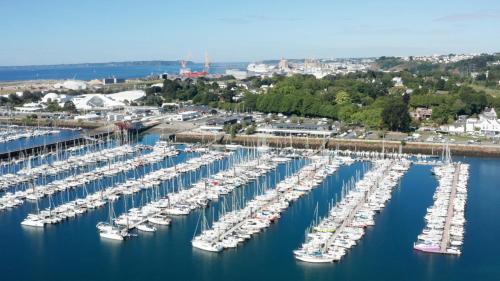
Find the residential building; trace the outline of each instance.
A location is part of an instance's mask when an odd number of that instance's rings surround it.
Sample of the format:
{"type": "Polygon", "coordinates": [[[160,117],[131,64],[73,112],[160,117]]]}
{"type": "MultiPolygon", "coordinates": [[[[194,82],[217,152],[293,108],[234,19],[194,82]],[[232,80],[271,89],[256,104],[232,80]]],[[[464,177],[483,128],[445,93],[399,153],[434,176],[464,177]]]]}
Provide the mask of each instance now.
{"type": "Polygon", "coordinates": [[[427,120],[431,118],[433,110],[428,108],[420,107],[418,107],[414,109],[416,110],[411,111],[410,114],[411,117],[416,120],[427,120]]]}
{"type": "Polygon", "coordinates": [[[468,118],[466,122],[466,132],[471,133],[478,132],[483,135],[490,136],[500,136],[500,121],[497,116],[497,114],[494,108],[486,108],[479,116],[479,118],[468,118]]]}

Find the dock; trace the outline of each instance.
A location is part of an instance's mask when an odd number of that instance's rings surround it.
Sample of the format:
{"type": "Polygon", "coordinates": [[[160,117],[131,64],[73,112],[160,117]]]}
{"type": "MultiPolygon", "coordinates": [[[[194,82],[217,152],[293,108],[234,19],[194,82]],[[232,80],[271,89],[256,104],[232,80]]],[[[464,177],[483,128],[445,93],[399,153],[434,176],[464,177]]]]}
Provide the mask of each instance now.
{"type": "Polygon", "coordinates": [[[456,196],[456,192],[457,186],[460,170],[460,165],[458,164],[454,164],[455,169],[453,179],[450,195],[450,197],[448,206],[446,219],[443,233],[443,237],[440,246],[440,252],[444,254],[448,254],[447,249],[449,243],[451,222],[453,215],[454,204],[454,200],[456,196]]]}
{"type": "Polygon", "coordinates": [[[55,150],[58,147],[63,147],[67,148],[79,145],[79,144],[98,141],[98,140],[114,134],[113,130],[108,131],[102,130],[92,130],[77,137],[69,139],[61,140],[46,144],[29,147],[17,150],[7,151],[9,152],[0,153],[0,160],[8,159],[12,158],[16,158],[29,155],[38,155],[38,154],[55,150]]]}
{"type": "Polygon", "coordinates": [[[342,223],[335,231],[327,241],[323,247],[322,250],[323,254],[326,251],[337,237],[339,233],[342,233],[342,231],[345,227],[349,226],[357,212],[361,209],[363,205],[371,194],[373,190],[379,186],[379,184],[377,180],[377,184],[372,186],[365,194],[363,198],[363,200],[360,200],[357,206],[350,212],[348,216],[342,223]]]}

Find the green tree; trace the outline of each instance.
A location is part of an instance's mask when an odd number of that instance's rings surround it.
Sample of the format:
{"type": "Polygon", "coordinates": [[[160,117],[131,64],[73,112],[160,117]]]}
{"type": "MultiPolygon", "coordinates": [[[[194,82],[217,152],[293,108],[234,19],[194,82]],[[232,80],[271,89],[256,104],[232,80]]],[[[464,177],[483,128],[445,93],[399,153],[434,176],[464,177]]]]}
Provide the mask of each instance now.
{"type": "Polygon", "coordinates": [[[59,106],[58,102],[54,101],[51,101],[47,103],[47,107],[46,110],[50,112],[55,112],[60,111],[63,109],[59,106]]]}
{"type": "Polygon", "coordinates": [[[77,110],[75,104],[71,101],[66,101],[63,106],[63,110],[70,113],[74,113],[78,111],[77,110]]]}
{"type": "Polygon", "coordinates": [[[351,103],[351,99],[350,95],[346,92],[345,91],[341,91],[336,94],[335,101],[336,103],[341,105],[351,103]]]}
{"type": "Polygon", "coordinates": [[[382,115],[382,119],[384,124],[387,129],[394,131],[409,131],[411,120],[410,116],[408,112],[408,105],[399,97],[390,97],[386,102],[383,108],[382,115]]]}

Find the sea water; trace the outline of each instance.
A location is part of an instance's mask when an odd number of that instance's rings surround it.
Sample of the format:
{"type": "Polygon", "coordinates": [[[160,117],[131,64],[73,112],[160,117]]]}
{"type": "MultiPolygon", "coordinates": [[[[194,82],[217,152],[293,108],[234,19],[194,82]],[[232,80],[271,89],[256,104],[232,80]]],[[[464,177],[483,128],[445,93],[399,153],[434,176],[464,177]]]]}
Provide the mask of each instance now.
{"type": "MultiPolygon", "coordinates": [[[[329,201],[340,195],[342,185],[368,168],[366,163],[357,162],[349,166],[342,166],[321,185],[310,193],[290,205],[277,222],[234,249],[216,253],[203,252],[190,245],[202,211],[210,222],[217,218],[222,206],[229,207],[233,198],[251,198],[256,195],[257,185],[262,186],[264,182],[270,188],[287,175],[287,171],[294,172],[306,163],[299,160],[280,165],[277,170],[260,179],[260,184],[252,183],[232,194],[211,203],[207,210],[198,210],[185,217],[174,217],[170,226],[158,228],[157,233],[140,233],[135,237],[118,243],[101,239],[95,227],[97,223],[108,218],[108,207],[97,209],[56,225],[47,225],[44,230],[24,228],[19,224],[33,208],[33,203],[26,203],[12,211],[0,211],[0,281],[19,280],[198,280],[253,280],[381,280],[500,280],[500,245],[497,238],[500,231],[500,186],[499,182],[500,160],[488,158],[458,158],[454,160],[470,163],[470,174],[464,245],[460,256],[433,255],[414,251],[412,245],[423,229],[426,210],[433,202],[432,197],[437,184],[429,166],[413,165],[402,179],[400,185],[394,189],[391,200],[375,219],[375,226],[368,228],[365,235],[359,242],[340,262],[329,264],[307,264],[294,259],[292,251],[298,248],[305,239],[305,230],[314,219],[314,211],[317,205],[320,217],[326,215],[329,201]]],[[[227,159],[220,163],[201,169],[198,176],[190,178],[193,183],[206,175],[215,173],[227,166],[227,159]]],[[[164,165],[169,166],[197,156],[184,153],[165,161],[164,165]]],[[[123,212],[125,201],[121,199],[114,203],[115,212],[119,215],[123,212]]],[[[159,138],[155,135],[148,135],[139,141],[150,145],[159,138]]],[[[144,191],[133,196],[136,207],[144,196],[144,191]]],[[[49,206],[46,198],[40,201],[41,207],[49,206]]],[[[131,208],[132,198],[127,197],[127,207],[131,208]]],[[[190,181],[186,176],[183,180],[189,185],[190,181]]]]}

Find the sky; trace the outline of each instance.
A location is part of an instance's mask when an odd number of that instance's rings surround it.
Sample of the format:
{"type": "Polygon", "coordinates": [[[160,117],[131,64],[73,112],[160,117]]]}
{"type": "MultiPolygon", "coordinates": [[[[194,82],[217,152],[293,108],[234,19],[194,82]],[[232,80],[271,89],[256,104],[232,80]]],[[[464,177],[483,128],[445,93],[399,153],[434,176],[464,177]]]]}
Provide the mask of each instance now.
{"type": "Polygon", "coordinates": [[[206,51],[213,62],[237,62],[284,58],[323,58],[393,56],[495,52],[500,51],[500,0],[424,0],[412,1],[398,0],[255,0],[251,1],[229,0],[144,0],[140,1],[124,0],[47,0],[0,0],[0,65],[31,65],[144,60],[170,60],[187,59],[202,62],[206,51]]]}

